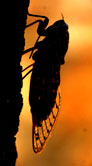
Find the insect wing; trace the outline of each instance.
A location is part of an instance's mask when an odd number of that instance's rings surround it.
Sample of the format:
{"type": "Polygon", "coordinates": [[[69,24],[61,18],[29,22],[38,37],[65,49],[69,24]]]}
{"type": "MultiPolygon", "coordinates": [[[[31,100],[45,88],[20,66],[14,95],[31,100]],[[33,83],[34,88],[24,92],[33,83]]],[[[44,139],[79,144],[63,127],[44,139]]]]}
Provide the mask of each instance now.
{"type": "Polygon", "coordinates": [[[46,143],[48,139],[51,134],[53,129],[58,116],[59,111],[60,107],[61,99],[59,88],[58,87],[57,93],[56,102],[51,112],[47,118],[46,119],[46,120],[43,119],[40,124],[37,124],[35,121],[34,115],[32,118],[33,118],[33,124],[32,139],[33,139],[32,141],[33,145],[33,149],[35,153],[38,153],[42,151],[43,150],[46,143]]]}

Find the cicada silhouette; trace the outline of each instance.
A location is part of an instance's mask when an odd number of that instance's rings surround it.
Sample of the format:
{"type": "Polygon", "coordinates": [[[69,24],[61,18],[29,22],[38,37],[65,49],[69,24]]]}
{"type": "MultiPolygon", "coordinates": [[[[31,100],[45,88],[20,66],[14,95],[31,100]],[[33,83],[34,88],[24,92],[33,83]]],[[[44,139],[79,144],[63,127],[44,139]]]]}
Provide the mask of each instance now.
{"type": "MultiPolygon", "coordinates": [[[[47,17],[30,14],[27,15],[31,16],[40,17],[44,18],[44,20],[37,20],[34,22],[26,26],[28,27],[38,22],[39,22],[38,28],[37,31],[38,35],[39,35],[35,44],[34,47],[24,51],[24,54],[30,51],[31,51],[31,53],[30,58],[32,55],[32,57],[35,62],[33,65],[33,69],[32,69],[22,78],[25,78],[32,70],[32,73],[30,83],[29,101],[31,108],[32,117],[33,125],[32,135],[33,149],[35,153],[41,152],[48,138],[51,134],[52,130],[57,118],[60,107],[61,97],[59,88],[60,82],[60,66],[65,63],[64,62],[64,57],[67,51],[68,47],[69,40],[68,25],[65,23],[64,18],[55,22],[54,24],[50,26],[46,29],[46,27],[48,24],[49,19],[47,17]],[[40,37],[40,36],[44,36],[43,40],[39,41],[40,37]]],[[[31,65],[24,69],[23,71],[30,67],[31,65]]]]}

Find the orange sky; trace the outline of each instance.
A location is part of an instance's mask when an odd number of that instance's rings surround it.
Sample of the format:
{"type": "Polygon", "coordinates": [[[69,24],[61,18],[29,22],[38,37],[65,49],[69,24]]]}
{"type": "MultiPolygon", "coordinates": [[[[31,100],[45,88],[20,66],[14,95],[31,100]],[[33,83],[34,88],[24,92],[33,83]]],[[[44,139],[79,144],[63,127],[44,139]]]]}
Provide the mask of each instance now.
{"type": "MultiPolygon", "coordinates": [[[[32,147],[32,122],[29,104],[28,99],[29,93],[29,89],[30,75],[24,80],[23,85],[22,92],[24,100],[24,106],[20,118],[20,124],[19,131],[17,135],[17,143],[18,157],[17,161],[16,166],[51,166],[92,166],[92,96],[92,36],[92,0],[52,0],[54,1],[46,0],[42,0],[44,1],[39,0],[35,1],[36,0],[31,0],[29,8],[30,13],[33,13],[48,16],[50,20],[49,25],[55,21],[61,18],[61,11],[63,14],[66,22],[68,23],[70,36],[69,48],[65,58],[66,62],[64,66],[61,67],[61,88],[62,100],[60,113],[54,130],[52,136],[48,142],[43,152],[39,155],[34,154],[32,147]]],[[[37,37],[36,31],[37,25],[33,26],[25,31],[26,44],[25,49],[34,45],[34,43],[37,37]]],[[[23,68],[31,63],[29,60],[28,55],[25,55],[22,60],[23,68]]],[[[36,19],[28,17],[27,23],[31,22],[36,19]]]]}

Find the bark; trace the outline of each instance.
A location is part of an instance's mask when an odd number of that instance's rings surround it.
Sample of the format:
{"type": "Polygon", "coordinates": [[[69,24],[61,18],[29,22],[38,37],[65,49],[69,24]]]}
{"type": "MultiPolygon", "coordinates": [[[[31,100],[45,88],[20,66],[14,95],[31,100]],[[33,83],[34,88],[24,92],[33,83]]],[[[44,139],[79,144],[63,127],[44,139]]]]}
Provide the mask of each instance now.
{"type": "Polygon", "coordinates": [[[2,45],[3,49],[2,50],[2,54],[0,57],[0,68],[1,66],[0,73],[0,165],[3,166],[3,165],[8,166],[15,166],[16,161],[18,154],[16,150],[16,133],[18,132],[19,122],[19,117],[23,105],[23,101],[21,93],[22,83],[22,77],[21,72],[22,68],[20,65],[21,59],[21,55],[24,49],[25,42],[24,37],[24,32],[26,24],[27,13],[29,2],[29,0],[16,0],[15,3],[17,4],[12,4],[8,9],[8,10],[3,17],[4,25],[3,23],[2,34],[3,32],[2,45]],[[10,14],[8,14],[8,13],[10,9],[10,14]]]}

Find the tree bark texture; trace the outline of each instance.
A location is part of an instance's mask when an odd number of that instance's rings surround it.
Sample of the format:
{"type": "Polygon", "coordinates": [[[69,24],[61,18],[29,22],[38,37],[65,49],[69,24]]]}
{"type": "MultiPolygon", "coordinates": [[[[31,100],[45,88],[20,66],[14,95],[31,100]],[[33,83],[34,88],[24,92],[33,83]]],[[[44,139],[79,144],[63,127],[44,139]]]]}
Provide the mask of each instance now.
{"type": "Polygon", "coordinates": [[[22,73],[21,75],[22,67],[20,66],[22,51],[23,53],[25,43],[24,36],[24,32],[26,24],[27,12],[28,10],[29,0],[16,0],[15,4],[11,5],[12,7],[8,8],[8,12],[10,8],[14,9],[12,10],[12,15],[5,15],[5,21],[7,21],[7,25],[5,28],[5,33],[3,37],[3,39],[5,39],[3,44],[1,45],[5,45],[5,48],[3,48],[3,57],[1,54],[0,69],[0,166],[15,166],[16,161],[18,154],[16,150],[16,133],[18,132],[19,120],[19,116],[23,105],[23,101],[21,93],[22,83],[22,73]],[[6,36],[7,33],[7,38],[6,36]]]}

